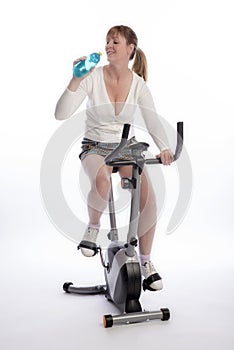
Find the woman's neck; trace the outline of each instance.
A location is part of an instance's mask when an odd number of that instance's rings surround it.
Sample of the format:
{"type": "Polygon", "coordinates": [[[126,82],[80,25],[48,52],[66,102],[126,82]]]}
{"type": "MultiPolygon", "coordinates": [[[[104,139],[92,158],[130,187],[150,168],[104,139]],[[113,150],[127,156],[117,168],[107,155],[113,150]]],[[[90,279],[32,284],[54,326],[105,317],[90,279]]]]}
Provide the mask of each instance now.
{"type": "Polygon", "coordinates": [[[122,79],[127,77],[131,74],[131,70],[125,64],[124,66],[122,65],[116,66],[118,65],[114,65],[108,64],[110,65],[106,65],[105,68],[104,68],[107,75],[111,80],[115,80],[117,81],[122,80],[122,79]]]}

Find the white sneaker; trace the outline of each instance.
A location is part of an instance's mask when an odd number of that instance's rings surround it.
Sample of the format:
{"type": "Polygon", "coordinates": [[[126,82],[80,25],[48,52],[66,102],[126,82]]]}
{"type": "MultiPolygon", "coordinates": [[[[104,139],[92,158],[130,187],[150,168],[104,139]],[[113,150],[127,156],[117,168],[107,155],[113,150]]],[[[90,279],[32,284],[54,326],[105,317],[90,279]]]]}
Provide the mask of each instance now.
{"type": "Polygon", "coordinates": [[[86,230],[82,240],[79,245],[79,249],[80,248],[83,255],[87,257],[89,257],[94,256],[97,252],[97,247],[96,242],[99,231],[97,228],[88,227],[86,230]]]}
{"type": "Polygon", "coordinates": [[[147,261],[141,268],[142,270],[142,274],[145,278],[145,280],[143,282],[143,289],[156,290],[160,290],[163,288],[162,279],[158,273],[157,272],[152,262],[151,261],[147,261]]]}

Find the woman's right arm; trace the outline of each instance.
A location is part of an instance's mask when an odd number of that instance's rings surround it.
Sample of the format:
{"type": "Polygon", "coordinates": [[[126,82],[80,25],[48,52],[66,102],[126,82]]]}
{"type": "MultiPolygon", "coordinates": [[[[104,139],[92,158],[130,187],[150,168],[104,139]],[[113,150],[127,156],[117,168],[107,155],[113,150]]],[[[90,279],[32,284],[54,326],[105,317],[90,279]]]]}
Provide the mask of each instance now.
{"type": "MultiPolygon", "coordinates": [[[[80,83],[91,73],[87,73],[84,77],[80,78],[78,78],[73,75],[73,76],[69,83],[67,87],[57,102],[54,115],[57,120],[61,120],[68,119],[77,109],[82,103],[87,95],[87,92],[85,88],[84,89],[84,84],[80,83]]],[[[73,65],[80,61],[81,60],[85,59],[87,57],[81,57],[73,62],[73,65]]]]}

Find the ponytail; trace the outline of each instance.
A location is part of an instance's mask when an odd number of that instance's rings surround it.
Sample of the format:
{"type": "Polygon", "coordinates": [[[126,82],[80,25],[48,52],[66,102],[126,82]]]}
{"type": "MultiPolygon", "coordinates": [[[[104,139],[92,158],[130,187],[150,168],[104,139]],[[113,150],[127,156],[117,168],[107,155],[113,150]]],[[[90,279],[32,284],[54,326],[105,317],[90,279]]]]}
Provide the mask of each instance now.
{"type": "Polygon", "coordinates": [[[146,57],[144,53],[141,49],[137,48],[135,48],[132,56],[135,56],[132,68],[132,69],[135,73],[141,77],[146,81],[147,81],[147,61],[146,57]],[[135,55],[134,54],[135,52],[135,55]]]}

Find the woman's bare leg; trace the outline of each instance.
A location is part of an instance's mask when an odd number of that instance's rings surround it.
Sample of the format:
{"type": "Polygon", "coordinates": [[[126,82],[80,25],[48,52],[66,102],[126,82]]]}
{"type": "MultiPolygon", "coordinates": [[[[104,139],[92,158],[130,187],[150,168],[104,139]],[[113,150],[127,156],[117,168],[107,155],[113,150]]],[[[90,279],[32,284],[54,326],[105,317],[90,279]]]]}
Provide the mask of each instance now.
{"type": "Polygon", "coordinates": [[[98,226],[100,222],[100,218],[103,212],[107,205],[109,196],[110,186],[110,178],[112,171],[112,167],[106,165],[103,157],[95,154],[92,154],[87,156],[82,162],[82,165],[85,171],[89,178],[91,186],[91,189],[88,195],[88,204],[89,224],[94,226],[98,226]]]}
{"type": "MultiPolygon", "coordinates": [[[[139,247],[140,254],[145,255],[150,255],[152,247],[156,227],[157,213],[156,200],[154,192],[153,187],[146,169],[144,169],[141,178],[140,201],[140,213],[138,229],[139,247]]],[[[132,173],[132,167],[120,167],[119,172],[121,177],[131,177],[132,173]]]]}
{"type": "MultiPolygon", "coordinates": [[[[139,256],[141,263],[142,274],[144,275],[143,287],[152,290],[161,290],[163,287],[162,280],[160,276],[157,272],[151,260],[151,253],[153,241],[155,233],[157,215],[156,200],[154,192],[153,187],[146,169],[145,168],[141,175],[140,196],[140,214],[138,227],[139,249],[139,256]]],[[[121,176],[131,177],[131,168],[127,167],[123,167],[119,169],[119,171],[121,176]]]]}
{"type": "Polygon", "coordinates": [[[144,169],[141,179],[140,205],[140,215],[138,228],[139,246],[140,253],[144,255],[151,255],[152,246],[156,228],[157,214],[156,198],[153,187],[148,174],[144,169]]]}

